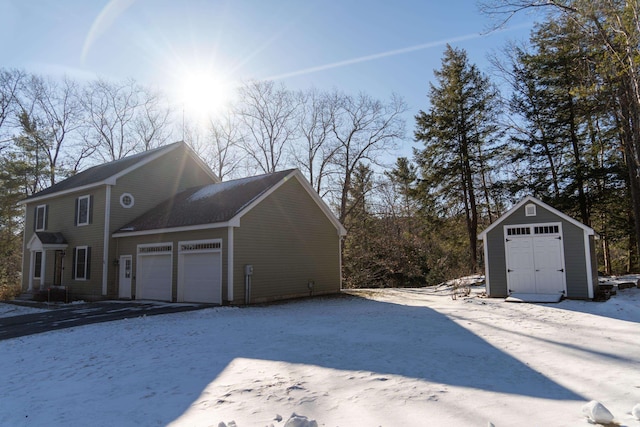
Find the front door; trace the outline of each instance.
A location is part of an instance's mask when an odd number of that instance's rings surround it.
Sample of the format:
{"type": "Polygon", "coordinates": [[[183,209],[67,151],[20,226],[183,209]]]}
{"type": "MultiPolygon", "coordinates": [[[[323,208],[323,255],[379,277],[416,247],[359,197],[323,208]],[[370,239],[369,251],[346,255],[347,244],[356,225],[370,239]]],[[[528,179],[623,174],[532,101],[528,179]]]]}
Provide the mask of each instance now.
{"type": "Polygon", "coordinates": [[[132,255],[121,255],[119,261],[119,298],[131,299],[132,295],[131,291],[132,277],[132,255]]]}
{"type": "Polygon", "coordinates": [[[53,282],[54,286],[62,286],[62,281],[64,265],[64,251],[60,250],[56,250],[55,253],[54,279],[53,282]]]}

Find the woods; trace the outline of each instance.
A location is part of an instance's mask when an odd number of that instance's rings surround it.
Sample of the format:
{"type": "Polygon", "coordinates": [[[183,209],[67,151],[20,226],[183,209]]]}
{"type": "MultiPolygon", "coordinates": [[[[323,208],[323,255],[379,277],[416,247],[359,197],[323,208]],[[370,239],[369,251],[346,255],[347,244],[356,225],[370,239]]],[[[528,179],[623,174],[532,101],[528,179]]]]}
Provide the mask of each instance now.
{"type": "Polygon", "coordinates": [[[392,94],[384,101],[367,94],[315,89],[294,91],[277,81],[246,81],[238,90],[235,102],[203,123],[191,120],[161,92],[133,81],[79,80],[32,74],[22,70],[0,69],[0,253],[5,258],[0,269],[0,287],[18,282],[23,221],[17,201],[85,168],[183,139],[193,147],[222,180],[298,167],[348,230],[343,246],[343,271],[345,287],[423,286],[482,270],[482,260],[476,236],[524,195],[533,195],[595,229],[599,233],[598,256],[601,271],[608,274],[637,271],[640,249],[640,23],[638,3],[618,0],[499,0],[483,2],[483,12],[496,19],[496,28],[524,10],[535,11],[538,21],[527,43],[507,45],[491,59],[493,70],[482,70],[472,63],[464,49],[448,45],[426,93],[427,101],[418,112],[410,111],[402,98],[392,94]],[[413,147],[413,156],[398,157],[399,147],[413,147]]]}

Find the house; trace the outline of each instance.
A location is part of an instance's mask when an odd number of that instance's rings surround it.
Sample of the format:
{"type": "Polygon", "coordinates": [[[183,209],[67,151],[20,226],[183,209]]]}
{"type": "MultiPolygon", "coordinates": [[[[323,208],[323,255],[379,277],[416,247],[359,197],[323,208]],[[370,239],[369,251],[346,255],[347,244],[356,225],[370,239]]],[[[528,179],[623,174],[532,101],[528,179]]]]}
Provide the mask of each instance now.
{"type": "Polygon", "coordinates": [[[558,300],[563,297],[578,299],[593,299],[598,285],[594,238],[595,234],[594,230],[532,196],[527,196],[493,223],[478,236],[483,242],[487,294],[491,297],[512,297],[530,301],[541,301],[558,300]]]}
{"type": "Polygon", "coordinates": [[[73,297],[91,300],[117,298],[224,304],[241,304],[340,291],[340,246],[345,230],[297,169],[222,183],[186,144],[180,142],[88,169],[22,201],[26,211],[23,257],[23,290],[27,293],[56,286],[66,288],[73,297]]]}

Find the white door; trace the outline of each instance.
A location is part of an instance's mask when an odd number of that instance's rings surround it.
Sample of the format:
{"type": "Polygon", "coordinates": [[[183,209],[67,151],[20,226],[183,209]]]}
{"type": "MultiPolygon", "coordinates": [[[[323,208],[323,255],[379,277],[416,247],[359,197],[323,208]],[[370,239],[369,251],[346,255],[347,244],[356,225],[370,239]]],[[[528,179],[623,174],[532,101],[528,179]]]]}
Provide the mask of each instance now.
{"type": "Polygon", "coordinates": [[[222,268],[221,239],[193,241],[179,243],[178,284],[178,302],[194,302],[220,304],[222,300],[222,268]]]}
{"type": "Polygon", "coordinates": [[[565,278],[561,229],[560,225],[552,224],[551,226],[547,225],[530,226],[524,225],[505,227],[505,250],[507,273],[508,293],[558,294],[565,292],[565,278]],[[511,235],[507,232],[511,229],[511,235]]]}
{"type": "Polygon", "coordinates": [[[172,244],[161,244],[139,245],[138,250],[136,276],[136,299],[143,299],[167,301],[172,301],[172,244]]]}
{"type": "Polygon", "coordinates": [[[132,296],[131,288],[132,280],[132,255],[121,255],[119,261],[119,298],[123,298],[130,299],[132,296]]]}
{"type": "Polygon", "coordinates": [[[192,253],[190,254],[182,254],[183,259],[181,265],[183,277],[182,288],[182,301],[187,302],[196,302],[221,304],[221,253],[192,253]]]}
{"type": "Polygon", "coordinates": [[[517,237],[508,239],[506,244],[507,274],[510,293],[535,293],[535,283],[536,281],[532,243],[532,239],[528,237],[517,237]]]}
{"type": "Polygon", "coordinates": [[[536,284],[536,292],[552,294],[561,293],[564,289],[564,271],[562,259],[562,255],[561,240],[558,236],[554,237],[548,236],[533,237],[536,284]]]}

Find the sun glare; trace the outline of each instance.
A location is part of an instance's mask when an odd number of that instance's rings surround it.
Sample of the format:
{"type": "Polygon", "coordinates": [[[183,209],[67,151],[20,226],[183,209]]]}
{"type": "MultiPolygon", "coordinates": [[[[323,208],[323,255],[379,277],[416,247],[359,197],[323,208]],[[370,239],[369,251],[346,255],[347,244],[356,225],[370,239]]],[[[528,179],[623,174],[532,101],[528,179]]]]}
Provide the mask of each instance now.
{"type": "Polygon", "coordinates": [[[199,120],[207,119],[223,111],[227,108],[233,97],[235,86],[233,81],[222,76],[209,72],[187,72],[180,79],[177,92],[186,114],[199,120]]]}

